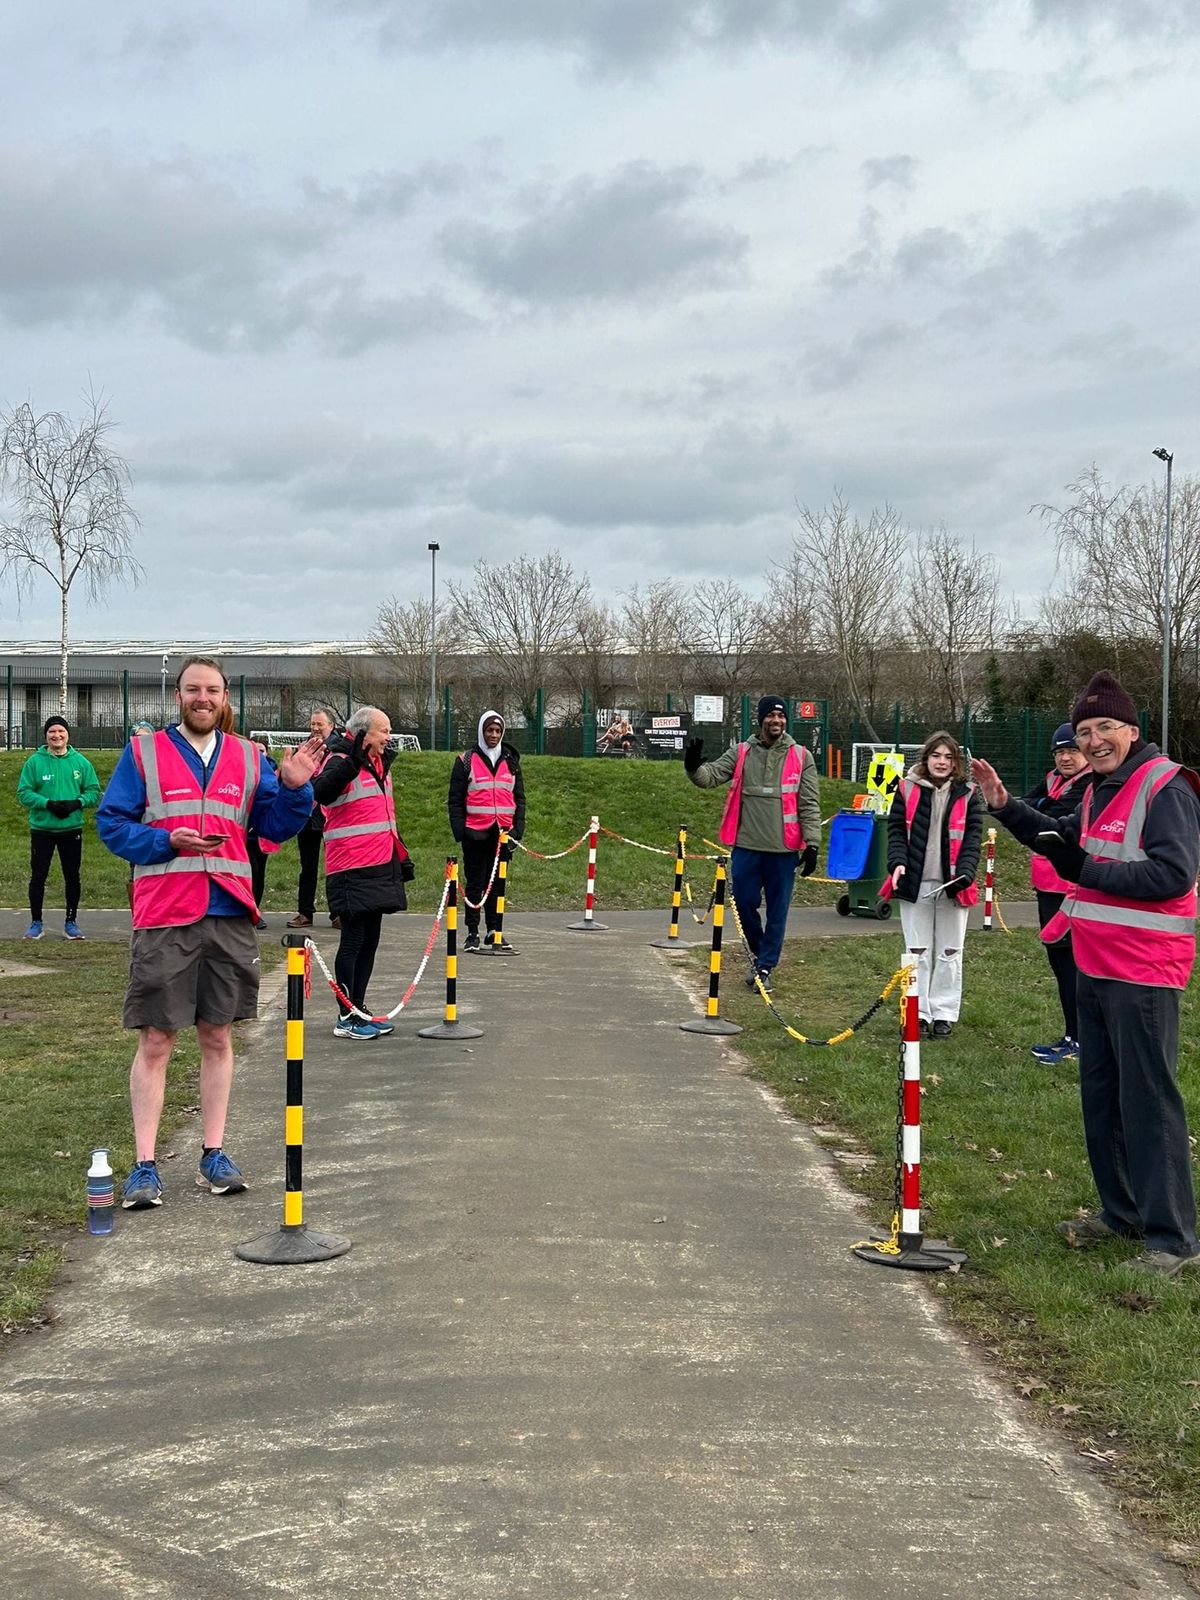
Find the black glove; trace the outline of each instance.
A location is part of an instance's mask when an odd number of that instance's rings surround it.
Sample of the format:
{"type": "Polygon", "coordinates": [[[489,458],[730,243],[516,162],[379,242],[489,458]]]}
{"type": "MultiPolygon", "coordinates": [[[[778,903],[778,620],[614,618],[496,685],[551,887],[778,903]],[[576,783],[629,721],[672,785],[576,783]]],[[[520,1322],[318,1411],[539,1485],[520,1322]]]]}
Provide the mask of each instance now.
{"type": "Polygon", "coordinates": [[[368,764],[368,757],[365,750],[366,729],[360,729],[355,736],[348,757],[360,770],[368,764]]]}
{"type": "Polygon", "coordinates": [[[400,862],[399,869],[402,881],[406,883],[413,881],[416,875],[415,867],[412,861],[411,857],[406,857],[400,862]]]}
{"type": "Polygon", "coordinates": [[[46,802],[46,810],[56,817],[63,819],[82,809],[80,800],[76,799],[71,801],[53,800],[46,802]]]}
{"type": "Polygon", "coordinates": [[[1084,866],[1088,860],[1088,853],[1077,843],[1061,837],[1057,843],[1053,843],[1043,835],[1038,838],[1038,851],[1049,859],[1058,874],[1069,881],[1078,883],[1084,866]]]}
{"type": "Polygon", "coordinates": [[[82,811],[82,801],[78,798],[63,803],[66,807],[66,811],[62,814],[67,815],[73,814],[76,811],[82,811]]]}
{"type": "Polygon", "coordinates": [[[944,892],[949,898],[953,898],[970,888],[974,880],[970,877],[960,874],[944,885],[944,892]]]}
{"type": "Polygon", "coordinates": [[[688,773],[695,773],[703,763],[703,754],[704,742],[702,738],[691,739],[686,745],[683,758],[685,769],[688,773]]]}
{"type": "Polygon", "coordinates": [[[807,845],[801,855],[800,873],[802,877],[807,877],[813,874],[817,865],[818,852],[816,845],[807,845]]]}

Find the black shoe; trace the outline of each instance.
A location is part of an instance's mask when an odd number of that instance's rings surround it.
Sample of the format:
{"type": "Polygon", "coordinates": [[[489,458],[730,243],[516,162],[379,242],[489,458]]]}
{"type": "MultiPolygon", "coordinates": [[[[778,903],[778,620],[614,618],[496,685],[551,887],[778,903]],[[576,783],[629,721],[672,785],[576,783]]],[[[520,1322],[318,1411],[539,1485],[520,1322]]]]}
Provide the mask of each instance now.
{"type": "Polygon", "coordinates": [[[765,969],[760,969],[758,976],[758,980],[762,990],[769,995],[772,991],[771,972],[765,969]]]}
{"type": "Polygon", "coordinates": [[[478,952],[481,947],[481,943],[479,934],[469,932],[466,936],[464,943],[464,953],[478,952]]]}
{"type": "Polygon", "coordinates": [[[920,1019],[919,1024],[918,1035],[920,1040],[924,1041],[929,1038],[930,1030],[930,1023],[924,1019],[920,1019]]]}
{"type": "Polygon", "coordinates": [[[931,1036],[936,1039],[945,1039],[951,1036],[953,1029],[953,1025],[948,1021],[941,1019],[933,1021],[931,1032],[931,1036]]]}

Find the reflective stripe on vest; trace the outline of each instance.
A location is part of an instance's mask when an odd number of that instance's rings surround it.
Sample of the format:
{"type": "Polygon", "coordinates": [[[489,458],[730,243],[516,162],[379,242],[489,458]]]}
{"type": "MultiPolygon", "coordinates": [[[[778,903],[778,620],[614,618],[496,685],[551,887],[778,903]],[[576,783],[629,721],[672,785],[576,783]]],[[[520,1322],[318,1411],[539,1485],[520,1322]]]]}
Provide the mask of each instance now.
{"type": "Polygon", "coordinates": [[[478,749],[464,754],[463,760],[467,770],[466,828],[474,832],[485,832],[494,824],[510,829],[515,817],[515,775],[509,767],[505,758],[501,757],[493,771],[478,749]]]}
{"type": "MultiPolygon", "coordinates": [[[[1059,875],[1048,858],[1034,854],[1031,858],[1030,871],[1031,882],[1035,890],[1045,893],[1069,893],[1074,885],[1059,875]]],[[[1068,779],[1056,771],[1046,775],[1047,794],[1049,799],[1056,801],[1064,795],[1078,782],[1090,776],[1091,767],[1086,767],[1079,773],[1068,779]]]]}
{"type": "MultiPolygon", "coordinates": [[[[954,799],[950,806],[947,821],[949,840],[949,868],[947,879],[957,876],[958,861],[965,833],[969,800],[976,786],[972,783],[967,785],[964,793],[954,799]]],[[[911,837],[912,823],[918,807],[923,786],[914,780],[904,779],[900,786],[905,798],[906,834],[911,837]]],[[[960,891],[953,897],[960,906],[968,908],[978,903],[978,886],[973,882],[965,889],[960,891]]],[[[931,817],[932,813],[932,791],[931,796],[931,817]]]]}
{"type": "Polygon", "coordinates": [[[743,793],[765,798],[778,798],[781,802],[784,849],[800,851],[806,848],[798,812],[798,793],[807,753],[803,746],[794,743],[786,749],[779,788],[759,785],[743,786],[743,772],[749,747],[749,743],[740,743],[718,834],[720,843],[732,845],[736,842],[743,793]]]}
{"type": "Polygon", "coordinates": [[[152,735],[139,735],[132,741],[133,755],[147,788],[142,822],[168,833],[177,827],[190,827],[199,833],[222,832],[225,841],[217,852],[205,855],[177,855],[165,862],[133,866],[133,923],[135,927],[183,926],[199,920],[208,913],[210,881],[217,883],[257,919],[259,913],[253,898],[246,832],[259,777],[259,751],[250,742],[232,734],[219,736],[219,747],[204,788],[165,729],[152,735]],[[227,825],[215,830],[209,824],[218,819],[227,825]]]}
{"type": "Polygon", "coordinates": [[[395,855],[405,855],[398,839],[394,813],[392,782],[389,773],[380,780],[372,771],[363,768],[339,796],[324,807],[326,825],[324,830],[326,872],[328,876],[344,871],[385,864],[395,855]]]}
{"type": "MultiPolygon", "coordinates": [[[[1042,932],[1043,942],[1052,943],[1071,933],[1076,966],[1089,976],[1156,987],[1185,988],[1194,962],[1197,897],[1194,885],[1183,894],[1158,901],[1135,900],[1072,883],[1059,911],[1042,932]]],[[[1178,765],[1160,755],[1135,770],[1094,824],[1091,816],[1094,788],[1085,796],[1081,816],[1080,844],[1092,858],[1133,864],[1148,859],[1141,840],[1153,796],[1181,770],[1178,765]]]]}

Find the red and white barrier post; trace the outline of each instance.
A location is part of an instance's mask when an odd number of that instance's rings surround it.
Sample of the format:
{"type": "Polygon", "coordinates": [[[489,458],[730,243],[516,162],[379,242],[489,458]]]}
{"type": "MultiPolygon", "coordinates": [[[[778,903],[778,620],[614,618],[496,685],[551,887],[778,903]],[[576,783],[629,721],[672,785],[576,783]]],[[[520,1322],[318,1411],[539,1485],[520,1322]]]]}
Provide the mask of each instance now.
{"type": "Polygon", "coordinates": [[[921,1100],[920,1027],[916,957],[906,952],[901,1037],[900,1132],[897,1159],[896,1213],[891,1234],[877,1236],[854,1247],[855,1255],[874,1264],[912,1270],[945,1270],[966,1260],[965,1253],[950,1246],[946,1241],[926,1239],[922,1233],[920,1176],[921,1158],[921,1100]]]}
{"type": "Polygon", "coordinates": [[[595,886],[597,851],[599,828],[599,818],[594,814],[590,820],[588,839],[588,861],[584,916],[583,921],[566,925],[569,931],[607,931],[607,926],[594,921],[595,886]]]}
{"type": "Polygon", "coordinates": [[[994,879],[996,836],[996,828],[989,828],[987,838],[984,897],[983,929],[991,932],[993,925],[994,879]]]}

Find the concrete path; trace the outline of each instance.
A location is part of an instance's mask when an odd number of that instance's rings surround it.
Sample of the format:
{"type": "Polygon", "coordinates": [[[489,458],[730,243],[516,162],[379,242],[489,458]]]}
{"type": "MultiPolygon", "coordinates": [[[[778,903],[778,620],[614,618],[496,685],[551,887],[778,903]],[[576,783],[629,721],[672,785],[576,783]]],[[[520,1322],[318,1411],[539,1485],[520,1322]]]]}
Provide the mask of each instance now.
{"type": "MultiPolygon", "coordinates": [[[[113,1237],[77,1240],[52,1333],[17,1341],[0,1375],[0,1557],[9,1594],[30,1600],[247,1600],[277,1596],[404,1596],[406,1600],[748,1600],[1175,1596],[1194,1592],[1115,1512],[1100,1482],[981,1370],[943,1320],[928,1281],[861,1265],[847,1250],[867,1222],[812,1139],[742,1072],[730,1047],[677,1029],[698,1008],[672,957],[647,949],[645,925],[590,936],[560,931],[570,915],[511,918],[517,958],[461,958],[461,1014],[487,1029],[473,1044],[418,1041],[412,1031],[441,1014],[436,968],[393,1038],[363,1045],[332,1039],[330,999],[314,989],[306,1058],[306,1222],[353,1239],[351,1253],[323,1265],[266,1269],[235,1260],[232,1248],[281,1219],[283,1052],[279,979],[241,1060],[228,1145],[254,1183],[247,1194],[219,1200],[193,1187],[196,1128],[179,1134],[162,1211],[120,1215],[113,1237]]],[[[372,999],[394,1003],[415,966],[429,923],[415,917],[390,919],[372,999]]],[[[880,1071],[894,1059],[883,1030],[880,1071]]]]}

